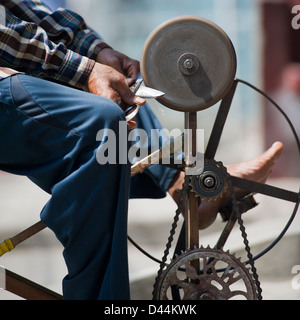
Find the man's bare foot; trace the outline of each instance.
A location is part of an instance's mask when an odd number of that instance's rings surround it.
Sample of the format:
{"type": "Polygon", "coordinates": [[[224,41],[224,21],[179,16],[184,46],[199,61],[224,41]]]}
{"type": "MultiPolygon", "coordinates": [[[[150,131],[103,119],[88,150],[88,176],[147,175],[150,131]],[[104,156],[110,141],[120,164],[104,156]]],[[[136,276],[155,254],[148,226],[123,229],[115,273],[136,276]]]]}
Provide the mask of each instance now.
{"type": "MultiPolygon", "coordinates": [[[[227,170],[230,175],[262,183],[265,183],[270,174],[275,163],[282,153],[283,147],[282,142],[275,142],[268,150],[259,156],[249,161],[244,162],[227,166],[227,170]]],[[[199,218],[199,229],[204,229],[211,225],[215,220],[220,209],[231,202],[231,198],[229,192],[225,190],[225,194],[220,198],[215,201],[211,201],[204,199],[198,209],[199,218]]],[[[179,201],[179,193],[175,190],[181,189],[184,181],[184,172],[180,172],[170,187],[168,191],[177,204],[179,201]]],[[[244,197],[247,193],[246,191],[237,188],[235,191],[237,199],[244,197]]]]}

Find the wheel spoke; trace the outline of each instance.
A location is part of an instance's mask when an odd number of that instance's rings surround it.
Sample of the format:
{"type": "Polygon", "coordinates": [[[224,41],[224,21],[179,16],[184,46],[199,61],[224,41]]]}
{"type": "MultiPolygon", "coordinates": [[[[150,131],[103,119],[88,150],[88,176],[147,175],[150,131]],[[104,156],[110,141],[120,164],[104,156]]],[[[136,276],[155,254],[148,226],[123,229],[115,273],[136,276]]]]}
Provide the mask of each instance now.
{"type": "Polygon", "coordinates": [[[223,130],[232,101],[236,89],[237,83],[235,80],[230,90],[227,94],[223,99],[219,108],[219,109],[209,140],[206,150],[205,154],[205,158],[209,159],[213,159],[215,156],[223,130]]]}
{"type": "Polygon", "coordinates": [[[235,187],[240,188],[246,190],[250,192],[263,194],[269,196],[288,201],[292,202],[297,203],[299,199],[299,193],[298,193],[280,188],[273,186],[256,182],[249,180],[233,176],[231,176],[232,185],[235,187]]]}

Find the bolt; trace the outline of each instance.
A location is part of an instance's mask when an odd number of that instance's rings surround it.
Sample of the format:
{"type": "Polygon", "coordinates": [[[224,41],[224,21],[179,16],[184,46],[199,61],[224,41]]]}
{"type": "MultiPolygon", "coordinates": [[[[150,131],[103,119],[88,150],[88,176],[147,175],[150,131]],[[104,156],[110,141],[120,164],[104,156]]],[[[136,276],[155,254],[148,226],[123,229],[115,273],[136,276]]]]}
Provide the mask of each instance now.
{"type": "Polygon", "coordinates": [[[210,188],[214,186],[215,185],[215,181],[213,177],[208,177],[206,178],[205,178],[203,182],[206,187],[210,188]]]}
{"type": "Polygon", "coordinates": [[[184,63],[183,62],[185,68],[189,69],[193,68],[194,64],[193,59],[189,58],[185,60],[184,63]]]}

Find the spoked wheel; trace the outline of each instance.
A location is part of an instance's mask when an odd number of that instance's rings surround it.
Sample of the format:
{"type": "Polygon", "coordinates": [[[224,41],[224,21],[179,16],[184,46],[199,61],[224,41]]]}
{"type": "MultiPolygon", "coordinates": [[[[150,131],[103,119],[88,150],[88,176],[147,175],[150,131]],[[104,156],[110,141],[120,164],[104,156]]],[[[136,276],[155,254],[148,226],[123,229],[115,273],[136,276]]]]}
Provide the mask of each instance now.
{"type": "MultiPolygon", "coordinates": [[[[237,79],[236,79],[229,93],[222,102],[219,109],[208,144],[205,153],[205,159],[214,159],[221,137],[222,133],[230,108],[231,104],[238,82],[247,84],[247,82],[237,79]]],[[[233,186],[255,193],[259,193],[263,194],[280,199],[297,203],[299,203],[299,193],[275,187],[241,178],[231,176],[233,186]]],[[[300,154],[300,146],[299,139],[289,120],[289,122],[293,134],[295,138],[296,146],[299,150],[299,156],[300,154]]],[[[254,88],[253,86],[250,87],[254,88]]],[[[254,89],[258,90],[257,88],[254,89]]]]}
{"type": "MultiPolygon", "coordinates": [[[[270,101],[273,106],[279,110],[283,116],[283,120],[286,120],[291,129],[291,133],[295,139],[295,147],[298,151],[299,155],[299,168],[300,166],[300,143],[299,138],[290,120],[277,103],[270,98],[261,90],[249,83],[240,79],[235,79],[234,84],[228,94],[223,100],[218,111],[211,135],[205,152],[205,159],[214,159],[221,138],[223,129],[228,115],[233,97],[238,83],[246,85],[260,94],[270,101]]],[[[300,191],[297,192],[285,189],[272,185],[261,183],[238,177],[227,175],[231,182],[232,187],[240,188],[250,193],[265,195],[274,198],[290,202],[295,204],[289,220],[277,238],[264,250],[255,257],[254,256],[254,261],[270,250],[279,242],[286,232],[294,219],[299,207],[300,199],[300,191]]]]}
{"type": "MultiPolygon", "coordinates": [[[[144,81],[147,86],[163,91],[165,95],[158,99],[160,103],[171,109],[184,112],[189,125],[196,127],[194,121],[196,112],[208,108],[221,100],[219,108],[204,155],[204,167],[201,174],[192,176],[189,182],[189,192],[199,199],[213,199],[221,195],[226,187],[230,188],[233,210],[228,222],[214,250],[222,250],[234,223],[238,218],[236,200],[232,188],[239,188],[251,193],[257,193],[290,202],[296,203],[290,219],[278,238],[268,247],[255,257],[249,259],[253,266],[253,261],[261,256],[275,246],[285,233],[295,217],[299,204],[299,193],[274,186],[256,182],[246,179],[229,175],[221,162],[216,162],[215,157],[238,83],[243,83],[262,94],[270,100],[263,92],[246,82],[235,78],[236,66],[236,57],[234,48],[230,40],[223,30],[208,20],[192,16],[184,16],[167,21],[155,29],[146,40],[141,57],[141,70],[144,81]]],[[[230,292],[216,294],[215,288],[211,284],[206,284],[206,291],[201,287],[204,277],[199,266],[189,269],[186,263],[192,255],[188,253],[176,259],[164,272],[166,265],[162,265],[159,273],[165,280],[157,279],[155,287],[155,295],[158,299],[167,297],[165,285],[171,286],[174,279],[174,284],[184,289],[185,297],[227,297],[231,296],[230,292]],[[190,275],[195,272],[194,279],[181,282],[174,276],[182,265],[180,259],[184,260],[186,267],[190,275]],[[189,290],[188,286],[195,289],[195,293],[189,290]],[[212,289],[211,293],[207,288],[212,289]]],[[[281,112],[289,123],[295,139],[300,156],[300,146],[299,139],[290,121],[275,102],[271,101],[281,112]]],[[[200,250],[196,248],[192,256],[203,259],[206,252],[210,258],[211,251],[200,250]]],[[[247,269],[238,269],[243,271],[243,279],[249,279],[247,269]]],[[[217,251],[221,261],[227,254],[217,251]]],[[[256,298],[256,293],[247,294],[244,297],[256,298]]],[[[194,249],[194,247],[180,248],[184,250],[194,249]]],[[[219,276],[214,272],[215,280],[219,276]]],[[[249,254],[249,247],[245,249],[249,254]]],[[[231,262],[235,260],[231,255],[231,262]]],[[[207,274],[206,278],[212,276],[207,274]]]]}
{"type": "MultiPolygon", "coordinates": [[[[271,197],[271,198],[283,200],[295,204],[293,208],[289,219],[276,239],[263,250],[251,259],[253,262],[261,257],[268,252],[280,241],[287,231],[296,216],[299,207],[300,199],[300,191],[297,192],[285,189],[272,185],[257,182],[227,174],[226,182],[230,181],[231,188],[237,188],[245,190],[250,194],[259,194],[271,197]]],[[[296,132],[291,122],[281,108],[275,102],[259,89],[247,82],[236,78],[233,85],[227,96],[222,100],[214,123],[212,132],[207,145],[205,153],[205,157],[206,161],[212,161],[214,158],[219,145],[225,123],[227,118],[237,85],[240,83],[248,86],[262,95],[271,102],[273,106],[281,112],[283,119],[287,121],[291,129],[291,133],[295,139],[295,148],[297,148],[299,152],[299,168],[300,166],[300,142],[296,132]]],[[[217,248],[222,248],[232,228],[232,221],[229,221],[218,241],[216,245],[217,248]]],[[[248,264],[251,261],[249,260],[244,263],[248,264]]],[[[233,195],[233,201],[236,200],[233,195]]],[[[232,215],[232,220],[235,220],[232,215]]]]}

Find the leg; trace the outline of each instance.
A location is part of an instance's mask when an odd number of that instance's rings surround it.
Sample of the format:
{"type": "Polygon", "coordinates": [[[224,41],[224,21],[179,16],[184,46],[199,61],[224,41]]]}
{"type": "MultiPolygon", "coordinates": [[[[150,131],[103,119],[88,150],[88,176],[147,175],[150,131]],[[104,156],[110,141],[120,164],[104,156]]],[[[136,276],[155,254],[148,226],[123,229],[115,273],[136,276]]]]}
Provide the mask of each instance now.
{"type": "Polygon", "coordinates": [[[130,178],[130,165],[99,165],[96,159],[97,150],[103,147],[102,143],[96,141],[96,133],[103,128],[109,128],[117,132],[119,121],[124,121],[124,114],[117,105],[106,99],[46,81],[23,75],[19,75],[0,81],[1,92],[0,103],[1,112],[0,119],[0,168],[9,172],[25,175],[46,191],[53,195],[42,211],[41,218],[46,225],[53,230],[64,247],[64,256],[68,269],[68,274],[63,282],[64,299],[129,299],[129,288],[127,258],[127,206],[130,178]]]}
{"type": "MultiPolygon", "coordinates": [[[[276,142],[265,152],[261,155],[249,161],[237,164],[227,166],[227,170],[231,175],[262,183],[265,183],[270,174],[275,163],[282,153],[283,146],[281,142],[276,142]]],[[[216,201],[203,200],[198,208],[199,222],[199,229],[205,229],[214,222],[219,211],[219,209],[231,202],[230,194],[227,192],[224,196],[216,201]]],[[[170,187],[169,191],[175,202],[179,202],[179,194],[175,191],[182,188],[182,184],[184,180],[184,173],[180,173],[178,177],[170,187]]],[[[241,190],[235,190],[238,199],[244,197],[247,193],[241,190]]]]}
{"type": "MultiPolygon", "coordinates": [[[[167,190],[176,203],[178,203],[180,195],[177,190],[182,188],[185,174],[169,168],[159,165],[153,165],[142,174],[134,177],[131,187],[131,197],[135,197],[144,198],[142,197],[159,198],[164,196],[167,190]]],[[[280,142],[276,142],[271,148],[261,155],[249,161],[228,166],[227,169],[230,174],[239,177],[243,177],[255,181],[263,183],[267,180],[276,161],[281,155],[283,146],[280,142]]],[[[217,201],[203,201],[198,210],[199,218],[199,229],[205,229],[215,221],[219,209],[227,204],[231,201],[229,193],[222,198],[217,201]]],[[[142,108],[137,119],[139,127],[145,129],[150,138],[152,128],[162,129],[160,123],[149,107],[145,105],[142,108]]],[[[247,194],[240,190],[236,190],[237,197],[241,198],[247,194]]],[[[149,140],[149,145],[143,147],[150,149],[151,141],[149,140]]],[[[164,142],[167,142],[167,137],[165,137],[164,142]]]]}
{"type": "MultiPolygon", "coordinates": [[[[178,171],[164,166],[155,164],[148,168],[143,173],[136,176],[132,178],[130,197],[133,198],[162,198],[166,196],[166,193],[169,189],[176,175],[177,177],[178,171]]],[[[148,139],[146,144],[139,143],[139,147],[147,150],[147,154],[151,154],[151,130],[156,129],[161,130],[162,128],[160,122],[147,104],[143,105],[137,117],[137,122],[138,128],[145,130],[147,134],[148,139]]],[[[162,134],[161,144],[164,144],[168,142],[168,137],[162,134]]]]}

